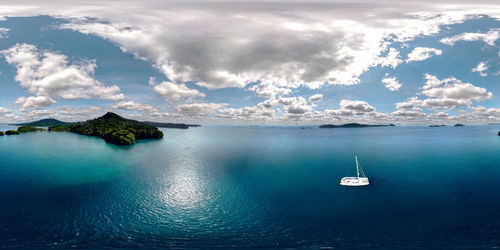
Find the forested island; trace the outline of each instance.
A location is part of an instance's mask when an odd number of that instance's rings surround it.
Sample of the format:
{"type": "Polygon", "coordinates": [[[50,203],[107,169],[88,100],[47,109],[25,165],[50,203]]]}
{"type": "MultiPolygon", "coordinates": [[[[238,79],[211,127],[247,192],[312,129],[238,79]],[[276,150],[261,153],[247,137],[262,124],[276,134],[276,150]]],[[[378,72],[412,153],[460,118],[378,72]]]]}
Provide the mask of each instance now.
{"type": "Polygon", "coordinates": [[[8,125],[21,126],[27,126],[46,127],[57,126],[62,125],[66,125],[70,124],[69,122],[65,122],[52,118],[47,118],[49,119],[44,119],[32,122],[15,124],[10,124],[8,125]]]}
{"type": "Polygon", "coordinates": [[[395,126],[394,124],[386,125],[372,125],[368,124],[350,123],[346,123],[348,124],[338,125],[330,124],[320,125],[319,128],[354,128],[371,127],[380,127],[395,126]]]}
{"type": "Polygon", "coordinates": [[[150,139],[159,139],[163,137],[163,132],[156,127],[153,126],[146,123],[124,118],[112,112],[109,112],[101,117],[83,122],[78,122],[65,125],[61,125],[49,127],[49,131],[58,132],[71,132],[83,135],[102,137],[107,142],[119,145],[128,145],[133,144],[135,140],[150,139]]]}

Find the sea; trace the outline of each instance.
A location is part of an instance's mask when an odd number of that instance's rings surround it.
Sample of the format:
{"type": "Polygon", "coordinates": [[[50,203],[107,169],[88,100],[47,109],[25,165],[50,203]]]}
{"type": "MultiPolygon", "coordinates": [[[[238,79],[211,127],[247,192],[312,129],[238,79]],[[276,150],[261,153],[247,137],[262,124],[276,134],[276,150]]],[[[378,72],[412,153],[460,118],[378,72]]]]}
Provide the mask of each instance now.
{"type": "MultiPolygon", "coordinates": [[[[163,129],[164,139],[139,141],[132,146],[115,146],[99,138],[61,132],[34,132],[0,137],[0,248],[179,248],[183,249],[246,248],[375,249],[494,249],[500,247],[500,125],[442,127],[411,126],[321,129],[315,126],[207,126],[186,129],[163,129]],[[347,187],[339,185],[341,177],[356,175],[355,156],[372,184],[362,187],[347,187]]],[[[2,131],[16,127],[0,125],[2,131]]]]}

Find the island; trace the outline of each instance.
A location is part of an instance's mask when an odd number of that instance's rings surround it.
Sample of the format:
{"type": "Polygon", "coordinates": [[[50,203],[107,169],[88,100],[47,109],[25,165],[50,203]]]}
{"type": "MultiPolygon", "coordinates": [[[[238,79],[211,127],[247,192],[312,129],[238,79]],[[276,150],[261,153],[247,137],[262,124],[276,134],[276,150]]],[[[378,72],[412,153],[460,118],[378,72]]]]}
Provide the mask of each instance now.
{"type": "Polygon", "coordinates": [[[348,124],[338,125],[330,124],[320,125],[319,128],[355,128],[372,127],[382,127],[395,126],[394,124],[384,125],[372,125],[368,124],[350,123],[346,123],[348,124]]]}
{"type": "Polygon", "coordinates": [[[429,127],[445,127],[448,125],[442,125],[444,124],[440,125],[429,125],[429,127]]]}
{"type": "Polygon", "coordinates": [[[4,132],[2,131],[0,131],[0,136],[4,136],[4,132]]]}
{"type": "Polygon", "coordinates": [[[83,122],[78,122],[65,125],[50,126],[48,131],[55,132],[70,132],[90,136],[95,136],[103,138],[107,142],[118,145],[129,145],[135,143],[136,140],[151,139],[158,139],[163,138],[163,132],[156,127],[143,122],[124,118],[112,112],[109,112],[98,118],[97,118],[83,122]]]}
{"type": "Polygon", "coordinates": [[[52,118],[47,118],[49,119],[44,119],[32,122],[15,124],[10,124],[8,125],[21,126],[26,126],[45,127],[58,126],[62,125],[66,125],[70,124],[69,122],[65,122],[52,118]]]}
{"type": "Polygon", "coordinates": [[[7,130],[5,133],[5,135],[15,135],[20,134],[20,132],[16,130],[7,130]]]}
{"type": "Polygon", "coordinates": [[[463,127],[466,125],[460,124],[455,124],[454,127],[463,127]]]}
{"type": "Polygon", "coordinates": [[[41,132],[46,131],[45,129],[41,128],[39,128],[31,126],[22,126],[18,128],[17,131],[21,133],[30,132],[41,132]]]}
{"type": "Polygon", "coordinates": [[[193,124],[174,123],[170,123],[154,122],[147,121],[143,122],[145,123],[152,126],[164,128],[172,128],[183,129],[187,129],[190,127],[201,127],[201,125],[193,124]]]}

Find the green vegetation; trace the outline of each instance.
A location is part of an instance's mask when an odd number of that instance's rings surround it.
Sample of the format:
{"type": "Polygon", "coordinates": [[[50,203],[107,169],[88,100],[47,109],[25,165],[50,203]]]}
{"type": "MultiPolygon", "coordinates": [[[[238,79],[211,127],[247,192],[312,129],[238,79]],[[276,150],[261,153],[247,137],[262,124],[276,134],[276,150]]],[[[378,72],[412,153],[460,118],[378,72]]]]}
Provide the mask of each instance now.
{"type": "Polygon", "coordinates": [[[2,131],[0,131],[0,136],[4,136],[4,132],[2,131]]]}
{"type": "Polygon", "coordinates": [[[37,132],[46,131],[45,129],[41,128],[39,128],[31,126],[22,126],[20,127],[19,127],[17,131],[22,133],[29,132],[37,132]]]}
{"type": "Polygon", "coordinates": [[[135,140],[148,139],[158,139],[163,137],[163,133],[157,128],[146,123],[128,119],[126,119],[114,113],[108,112],[104,116],[84,122],[72,123],[72,124],[50,127],[48,131],[67,131],[84,135],[101,137],[107,142],[119,145],[128,145],[133,144],[135,140]]]}
{"type": "Polygon", "coordinates": [[[69,126],[63,125],[58,125],[60,126],[56,126],[50,127],[49,126],[48,131],[53,132],[70,132],[69,126]]]}
{"type": "Polygon", "coordinates": [[[30,126],[47,127],[52,126],[67,125],[71,123],[61,121],[56,119],[50,118],[48,119],[44,119],[32,122],[26,123],[15,124],[11,124],[11,125],[22,126],[30,126]]]}
{"type": "Polygon", "coordinates": [[[455,124],[454,127],[463,127],[465,125],[461,124],[455,124]]]}
{"type": "Polygon", "coordinates": [[[15,130],[9,130],[4,133],[7,135],[13,135],[20,134],[20,132],[15,130]]]}

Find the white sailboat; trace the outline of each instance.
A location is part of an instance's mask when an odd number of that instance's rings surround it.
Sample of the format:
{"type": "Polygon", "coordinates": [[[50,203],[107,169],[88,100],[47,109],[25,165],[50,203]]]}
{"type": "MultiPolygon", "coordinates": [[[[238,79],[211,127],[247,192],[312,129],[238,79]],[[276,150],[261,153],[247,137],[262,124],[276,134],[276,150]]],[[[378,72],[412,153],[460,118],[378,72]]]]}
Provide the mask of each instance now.
{"type": "Polygon", "coordinates": [[[349,186],[364,186],[369,185],[369,180],[366,176],[364,172],[359,165],[358,161],[357,156],[355,156],[357,173],[357,177],[343,177],[341,180],[340,185],[349,186]],[[361,173],[361,178],[360,175],[360,171],[361,173]]]}

